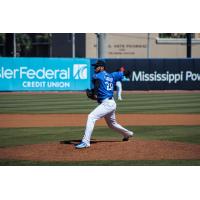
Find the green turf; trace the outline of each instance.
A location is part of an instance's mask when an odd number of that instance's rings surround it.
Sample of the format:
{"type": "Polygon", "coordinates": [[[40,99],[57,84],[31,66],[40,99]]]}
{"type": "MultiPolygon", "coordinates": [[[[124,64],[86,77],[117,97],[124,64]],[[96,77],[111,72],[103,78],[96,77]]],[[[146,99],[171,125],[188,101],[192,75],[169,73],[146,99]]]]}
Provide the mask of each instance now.
{"type": "Polygon", "coordinates": [[[13,146],[27,144],[32,144],[49,142],[54,141],[65,140],[80,139],[82,133],[84,129],[83,127],[56,127],[58,128],[50,127],[44,128],[1,128],[0,131],[0,147],[13,146]]]}
{"type": "MultiPolygon", "coordinates": [[[[42,113],[88,113],[98,105],[94,101],[88,100],[84,94],[61,94],[57,93],[55,94],[0,94],[0,114],[5,113],[31,113],[35,114],[42,113]]],[[[118,113],[185,113],[200,114],[200,94],[125,94],[123,102],[117,102],[118,105],[117,110],[118,113]]],[[[81,139],[84,131],[84,127],[45,127],[41,128],[0,128],[0,148],[11,146],[40,143],[44,143],[53,141],[74,140],[81,139]]],[[[135,132],[135,139],[154,140],[165,140],[176,141],[200,144],[200,126],[138,126],[134,127],[127,127],[135,132]]],[[[164,165],[200,165],[200,160],[172,160],[150,161],[106,161],[72,162],[50,162],[28,161],[4,160],[0,160],[0,165],[74,165],[78,166],[91,165],[110,165],[115,166],[122,165],[126,166],[127,165],[151,165],[155,166],[164,165]]],[[[121,140],[121,136],[118,134],[105,127],[95,127],[93,135],[93,139],[112,139],[121,140]]]]}
{"type": "MultiPolygon", "coordinates": [[[[53,141],[74,140],[81,139],[84,131],[84,127],[45,127],[41,128],[0,128],[0,147],[14,146],[19,145],[30,144],[43,143],[53,141]]],[[[164,140],[186,142],[191,143],[200,144],[200,126],[144,126],[140,127],[140,126],[133,127],[129,126],[128,129],[132,130],[136,133],[134,137],[137,139],[152,140],[164,140]]],[[[115,139],[120,141],[122,137],[121,135],[117,133],[106,127],[95,127],[93,135],[93,139],[115,139]]]]}
{"type": "Polygon", "coordinates": [[[199,166],[200,164],[200,160],[132,160],[110,161],[91,161],[63,162],[54,162],[34,161],[14,160],[0,160],[0,166],[199,166]]]}
{"type": "MultiPolygon", "coordinates": [[[[28,94],[21,93],[17,94],[0,94],[0,113],[64,113],[88,113],[92,110],[97,106],[96,102],[88,99],[85,94],[58,94],[60,93],[52,94],[28,94]]],[[[123,94],[124,101],[117,101],[118,108],[117,106],[117,113],[200,113],[200,94],[123,94]]]]}

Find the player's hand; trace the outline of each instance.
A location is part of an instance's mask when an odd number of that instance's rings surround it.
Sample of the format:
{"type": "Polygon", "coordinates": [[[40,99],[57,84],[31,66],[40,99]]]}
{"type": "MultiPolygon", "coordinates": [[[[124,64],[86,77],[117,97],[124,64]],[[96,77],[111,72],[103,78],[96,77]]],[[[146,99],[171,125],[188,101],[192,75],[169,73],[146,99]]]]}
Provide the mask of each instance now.
{"type": "Polygon", "coordinates": [[[94,99],[92,100],[97,100],[97,95],[94,95],[93,97],[94,99]]]}
{"type": "Polygon", "coordinates": [[[119,68],[120,73],[121,72],[124,72],[125,71],[125,67],[123,66],[119,68]]]}

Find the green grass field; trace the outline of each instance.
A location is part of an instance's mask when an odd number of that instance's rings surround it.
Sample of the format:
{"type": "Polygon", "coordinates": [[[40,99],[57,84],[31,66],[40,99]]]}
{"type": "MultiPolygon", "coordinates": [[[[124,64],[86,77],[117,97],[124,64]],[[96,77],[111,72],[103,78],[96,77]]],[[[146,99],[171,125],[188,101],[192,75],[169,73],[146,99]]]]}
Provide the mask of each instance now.
{"type": "MultiPolygon", "coordinates": [[[[41,127],[36,128],[0,128],[0,147],[4,147],[20,145],[28,144],[45,143],[49,141],[58,141],[67,140],[77,140],[82,138],[84,130],[84,127],[41,127]]],[[[189,143],[200,144],[200,126],[137,126],[133,127],[131,126],[127,126],[128,129],[132,130],[136,133],[134,138],[138,139],[151,140],[164,140],[185,142],[189,143]]],[[[115,138],[121,140],[121,135],[106,127],[95,127],[93,135],[93,139],[104,139],[106,138],[111,139],[115,138]]]]}
{"type": "MultiPolygon", "coordinates": [[[[94,101],[87,99],[86,94],[26,94],[10,94],[0,95],[0,113],[89,113],[97,105],[94,101]]],[[[200,94],[123,94],[124,100],[123,102],[118,101],[118,105],[117,112],[120,113],[184,113],[200,113],[200,94]]]]}
{"type": "MultiPolygon", "coordinates": [[[[88,100],[84,94],[61,94],[8,94],[0,95],[0,114],[7,113],[13,114],[16,113],[30,113],[34,114],[45,113],[89,113],[92,109],[96,107],[96,103],[90,100],[88,100]]],[[[125,94],[124,97],[124,101],[118,103],[118,113],[170,113],[174,114],[178,113],[189,114],[200,114],[200,94],[125,94]]],[[[39,127],[37,128],[0,128],[0,148],[4,148],[10,146],[22,145],[27,144],[43,143],[51,141],[74,140],[81,139],[84,131],[84,127],[39,127]]],[[[146,140],[166,140],[200,144],[200,126],[136,126],[134,127],[127,127],[136,132],[135,138],[146,140]]],[[[50,162],[28,161],[4,160],[0,160],[0,165],[78,165],[76,166],[83,165],[200,165],[200,160],[172,160],[150,161],[100,161],[78,162],[50,162]]],[[[120,135],[105,127],[95,127],[93,135],[94,139],[111,138],[121,139],[120,135]]]]}
{"type": "Polygon", "coordinates": [[[158,160],[160,161],[154,160],[134,160],[126,161],[128,160],[114,161],[107,161],[109,160],[103,161],[90,161],[70,162],[49,162],[35,161],[15,160],[0,160],[0,166],[199,166],[200,164],[200,160],[158,160]]]}

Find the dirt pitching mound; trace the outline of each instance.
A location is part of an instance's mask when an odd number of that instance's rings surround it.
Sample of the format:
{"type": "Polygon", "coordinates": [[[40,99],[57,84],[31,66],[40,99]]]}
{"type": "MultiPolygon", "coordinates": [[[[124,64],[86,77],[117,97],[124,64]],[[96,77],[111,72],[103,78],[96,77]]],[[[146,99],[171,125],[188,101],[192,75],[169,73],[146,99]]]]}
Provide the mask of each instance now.
{"type": "Polygon", "coordinates": [[[155,141],[135,140],[136,139],[124,142],[113,140],[102,141],[98,140],[93,140],[90,148],[78,150],[74,148],[74,144],[78,141],[64,141],[56,143],[39,144],[19,146],[15,147],[5,148],[0,148],[0,159],[11,159],[24,160],[47,161],[83,161],[106,160],[153,160],[186,159],[200,159],[200,145],[194,144],[190,144],[178,142],[162,141],[155,141]]]}

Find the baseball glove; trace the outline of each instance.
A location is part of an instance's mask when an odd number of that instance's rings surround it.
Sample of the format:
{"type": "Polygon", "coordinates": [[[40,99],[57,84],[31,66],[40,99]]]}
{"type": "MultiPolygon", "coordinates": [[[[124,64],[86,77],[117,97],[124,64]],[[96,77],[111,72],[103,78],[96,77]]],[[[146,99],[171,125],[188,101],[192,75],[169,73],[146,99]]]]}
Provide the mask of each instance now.
{"type": "Polygon", "coordinates": [[[86,92],[87,97],[93,100],[97,100],[97,97],[94,93],[94,89],[89,90],[91,89],[87,89],[86,92]]]}

